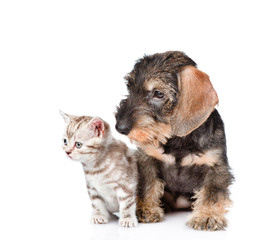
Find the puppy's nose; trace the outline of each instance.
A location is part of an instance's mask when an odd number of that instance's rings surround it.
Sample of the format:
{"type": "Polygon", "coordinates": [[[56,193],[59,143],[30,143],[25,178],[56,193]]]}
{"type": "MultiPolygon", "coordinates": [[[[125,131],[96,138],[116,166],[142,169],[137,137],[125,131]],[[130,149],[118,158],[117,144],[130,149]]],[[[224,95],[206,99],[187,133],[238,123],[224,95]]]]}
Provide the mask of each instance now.
{"type": "Polygon", "coordinates": [[[131,129],[131,128],[127,123],[123,122],[118,122],[120,123],[117,123],[115,127],[118,132],[125,135],[128,135],[131,129]]]}

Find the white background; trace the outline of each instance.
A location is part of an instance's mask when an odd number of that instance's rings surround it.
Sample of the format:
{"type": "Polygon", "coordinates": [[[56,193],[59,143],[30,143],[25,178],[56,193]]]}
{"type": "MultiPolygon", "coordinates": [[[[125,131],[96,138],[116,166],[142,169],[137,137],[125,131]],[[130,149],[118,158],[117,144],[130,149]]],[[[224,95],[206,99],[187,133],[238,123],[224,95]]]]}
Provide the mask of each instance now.
{"type": "MultiPolygon", "coordinates": [[[[67,0],[25,1],[1,0],[0,5],[0,101],[1,107],[0,142],[1,146],[0,163],[0,239],[86,239],[164,239],[175,236],[179,239],[233,239],[254,237],[264,239],[272,239],[272,185],[273,181],[272,106],[273,101],[272,68],[273,45],[272,28],[273,18],[271,1],[139,1],[71,1],[67,0]],[[197,62],[199,69],[209,74],[220,99],[219,111],[225,121],[230,164],[236,177],[236,181],[232,188],[232,197],[234,205],[229,214],[230,227],[225,231],[211,233],[195,231],[184,226],[189,213],[178,213],[166,215],[166,221],[156,224],[140,224],[137,229],[120,229],[116,219],[104,226],[92,226],[89,222],[91,207],[86,190],[84,178],[80,164],[70,161],[64,154],[61,147],[61,141],[64,124],[58,110],[77,115],[97,115],[105,119],[114,128],[115,121],[113,113],[117,104],[126,93],[123,76],[131,70],[136,60],[144,55],[170,50],[182,50],[197,62]]],[[[113,130],[113,134],[120,139],[127,140],[118,134],[113,130]]]]}

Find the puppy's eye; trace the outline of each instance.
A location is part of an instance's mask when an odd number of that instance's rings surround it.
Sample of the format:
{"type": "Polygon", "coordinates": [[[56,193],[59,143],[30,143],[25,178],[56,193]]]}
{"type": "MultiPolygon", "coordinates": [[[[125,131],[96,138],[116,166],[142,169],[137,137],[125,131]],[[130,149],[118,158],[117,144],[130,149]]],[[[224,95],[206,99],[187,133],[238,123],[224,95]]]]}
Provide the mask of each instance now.
{"type": "Polygon", "coordinates": [[[164,93],[161,92],[157,90],[155,92],[154,90],[153,98],[162,99],[164,97],[164,93]]]}
{"type": "Polygon", "coordinates": [[[75,145],[77,148],[81,148],[82,147],[82,143],[78,142],[76,142],[75,145]]]}
{"type": "Polygon", "coordinates": [[[67,139],[63,139],[63,141],[64,145],[67,145],[67,139]]]}

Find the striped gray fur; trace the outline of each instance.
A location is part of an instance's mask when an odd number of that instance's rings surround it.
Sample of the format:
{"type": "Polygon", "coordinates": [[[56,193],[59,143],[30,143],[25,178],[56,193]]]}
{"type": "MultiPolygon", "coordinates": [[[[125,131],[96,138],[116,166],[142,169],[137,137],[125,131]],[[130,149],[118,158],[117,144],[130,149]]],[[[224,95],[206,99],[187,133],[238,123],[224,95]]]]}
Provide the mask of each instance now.
{"type": "Polygon", "coordinates": [[[96,223],[107,223],[110,214],[114,212],[120,212],[120,217],[119,222],[122,227],[133,227],[137,225],[137,220],[135,215],[136,207],[136,192],[138,175],[137,164],[135,155],[135,151],[131,150],[122,142],[117,140],[112,137],[109,125],[101,119],[96,117],[84,116],[79,117],[61,113],[65,120],[66,124],[66,128],[64,134],[64,138],[63,149],[71,159],[82,163],[83,169],[85,175],[87,188],[90,199],[92,203],[92,217],[91,222],[96,223]],[[79,142],[82,147],[76,147],[79,142]]]}

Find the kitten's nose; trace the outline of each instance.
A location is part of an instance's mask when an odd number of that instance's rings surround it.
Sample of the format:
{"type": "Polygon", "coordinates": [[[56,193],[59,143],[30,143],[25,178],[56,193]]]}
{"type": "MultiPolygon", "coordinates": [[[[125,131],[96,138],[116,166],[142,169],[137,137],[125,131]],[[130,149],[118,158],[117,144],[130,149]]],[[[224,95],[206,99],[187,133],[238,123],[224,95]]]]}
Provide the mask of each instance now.
{"type": "Polygon", "coordinates": [[[68,155],[71,154],[71,151],[66,151],[67,156],[68,155]]]}
{"type": "Polygon", "coordinates": [[[128,135],[131,129],[131,127],[128,123],[121,121],[122,122],[118,122],[115,127],[118,132],[125,135],[128,135]]]}

